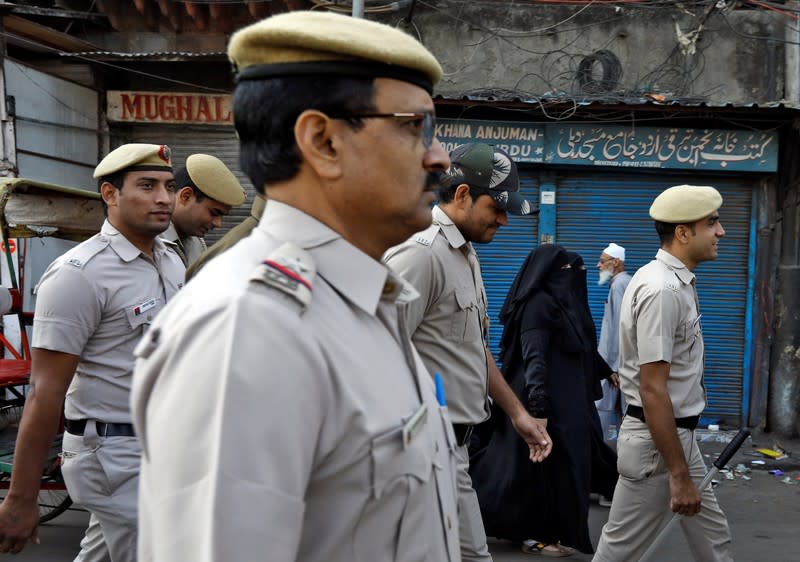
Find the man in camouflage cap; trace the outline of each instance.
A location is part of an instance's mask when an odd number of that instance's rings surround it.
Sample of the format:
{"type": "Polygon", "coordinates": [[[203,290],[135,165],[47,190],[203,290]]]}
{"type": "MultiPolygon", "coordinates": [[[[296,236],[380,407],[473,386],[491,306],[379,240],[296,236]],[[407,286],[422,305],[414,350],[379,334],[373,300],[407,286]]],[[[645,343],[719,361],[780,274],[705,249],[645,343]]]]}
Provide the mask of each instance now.
{"type": "Polygon", "coordinates": [[[175,179],[177,188],[175,208],[170,226],[161,237],[174,244],[174,248],[186,267],[192,264],[207,248],[203,238],[209,231],[222,226],[222,219],[230,213],[232,207],[240,205],[246,200],[245,192],[234,175],[220,159],[206,154],[193,154],[187,158],[185,166],[175,171],[175,179]]]}
{"type": "Polygon", "coordinates": [[[450,163],[435,135],[432,90],[442,71],[434,56],[412,37],[382,24],[330,13],[292,12],[264,20],[232,35],[228,53],[238,72],[233,108],[242,168],[268,200],[262,219],[251,235],[206,265],[162,316],[139,348],[134,395],[135,422],[145,450],[140,495],[140,560],[300,560],[307,562],[410,560],[459,561],[458,528],[454,487],[454,437],[445,405],[437,401],[431,378],[407,335],[400,312],[416,291],[378,261],[385,250],[431,224],[431,207],[439,176],[450,163]]]}
{"type": "Polygon", "coordinates": [[[184,268],[177,256],[157,237],[169,226],[174,204],[175,185],[168,146],[130,143],[113,150],[94,169],[107,217],[99,233],[53,261],[36,287],[37,296],[32,341],[31,389],[20,425],[11,487],[0,509],[0,552],[20,552],[28,540],[36,541],[38,516],[37,495],[43,466],[63,411],[65,418],[62,473],[72,500],[92,514],[77,559],[85,562],[136,561],[137,496],[141,450],[131,423],[130,392],[134,363],[134,348],[151,322],[182,285],[184,268]]]}
{"type": "Polygon", "coordinates": [[[639,559],[660,530],[661,523],[671,511],[686,516],[681,525],[695,560],[732,561],[730,529],[711,488],[699,491],[697,486],[707,471],[693,431],[706,404],[703,371],[704,346],[694,270],[702,262],[716,259],[719,240],[726,234],[719,220],[722,197],[715,188],[708,186],[679,185],[667,189],[656,198],[649,210],[662,245],[655,259],[637,271],[624,294],[620,314],[619,370],[620,386],[628,405],[619,433],[617,446],[619,478],[614,494],[608,521],[604,527],[594,560],[608,562],[639,559]]]}

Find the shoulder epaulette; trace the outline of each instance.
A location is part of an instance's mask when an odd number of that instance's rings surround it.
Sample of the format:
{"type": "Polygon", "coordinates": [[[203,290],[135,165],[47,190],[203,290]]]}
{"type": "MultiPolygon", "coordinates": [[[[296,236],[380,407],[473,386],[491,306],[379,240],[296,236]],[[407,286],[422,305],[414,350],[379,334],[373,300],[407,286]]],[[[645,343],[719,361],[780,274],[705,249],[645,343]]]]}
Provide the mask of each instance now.
{"type": "Polygon", "coordinates": [[[264,260],[250,277],[251,282],[261,283],[284,293],[295,299],[305,309],[311,302],[313,286],[316,275],[316,267],[310,254],[292,243],[285,243],[277,249],[264,260]]]}
{"type": "Polygon", "coordinates": [[[418,243],[425,246],[431,246],[434,240],[440,229],[440,226],[435,223],[429,227],[425,230],[419,232],[412,236],[413,240],[418,243]]]}
{"type": "Polygon", "coordinates": [[[67,264],[82,269],[92,258],[98,254],[110,244],[110,239],[106,236],[102,234],[98,234],[75,247],[70,253],[65,262],[67,264]]]}

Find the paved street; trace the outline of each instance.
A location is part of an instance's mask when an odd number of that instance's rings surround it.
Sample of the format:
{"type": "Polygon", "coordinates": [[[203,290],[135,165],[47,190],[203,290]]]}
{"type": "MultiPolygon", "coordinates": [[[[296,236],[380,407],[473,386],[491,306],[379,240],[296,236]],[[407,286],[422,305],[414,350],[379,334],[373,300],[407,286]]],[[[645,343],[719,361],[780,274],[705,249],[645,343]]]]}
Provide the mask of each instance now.
{"type": "MultiPolygon", "coordinates": [[[[719,500],[730,521],[734,542],[734,554],[738,562],[797,562],[800,549],[800,481],[795,479],[800,476],[800,441],[784,441],[784,448],[795,453],[792,458],[776,461],[769,460],[748,474],[750,481],[736,475],[732,481],[721,475],[716,489],[719,500]],[[785,474],[778,476],[769,474],[769,469],[781,469],[785,474]],[[783,483],[787,477],[792,484],[783,483]]],[[[74,558],[87,518],[85,513],[73,510],[40,529],[41,545],[31,545],[23,554],[14,557],[18,562],[69,562],[74,558]]],[[[681,533],[677,529],[654,560],[658,562],[671,562],[692,560],[681,533]]],[[[503,541],[491,541],[490,548],[496,562],[516,562],[531,560],[532,555],[521,553],[518,545],[503,541]]],[[[747,441],[729,466],[734,467],[740,464],[756,468],[751,462],[762,458],[754,451],[753,442],[747,441]]],[[[590,526],[595,544],[609,511],[593,504],[590,515],[590,526]]],[[[708,465],[723,448],[725,444],[712,440],[718,436],[707,434],[701,444],[708,465]]],[[[768,436],[755,439],[757,446],[772,448],[776,441],[768,436]]],[[[576,555],[568,560],[591,560],[591,555],[576,555]]],[[[269,554],[252,559],[269,562],[269,554]]]]}

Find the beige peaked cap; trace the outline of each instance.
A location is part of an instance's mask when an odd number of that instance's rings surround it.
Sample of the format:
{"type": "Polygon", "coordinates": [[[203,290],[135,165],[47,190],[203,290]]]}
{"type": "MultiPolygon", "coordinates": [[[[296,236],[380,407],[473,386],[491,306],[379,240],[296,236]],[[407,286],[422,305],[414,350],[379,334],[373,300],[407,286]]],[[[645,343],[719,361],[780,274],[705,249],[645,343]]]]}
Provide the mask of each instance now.
{"type": "MultiPolygon", "coordinates": [[[[211,155],[203,154],[193,154],[186,159],[186,168],[189,176],[196,186],[208,197],[226,205],[237,206],[243,204],[246,198],[245,192],[234,175],[221,160],[211,155]]],[[[178,186],[179,189],[184,186],[178,186]]]]}
{"type": "Polygon", "coordinates": [[[92,177],[97,178],[111,175],[122,170],[139,170],[172,171],[171,158],[171,150],[167,145],[132,143],[122,145],[112,151],[102,159],[95,169],[92,177]]]}
{"type": "Polygon", "coordinates": [[[723,200],[722,196],[714,187],[708,186],[681,185],[671,187],[662,192],[654,201],[650,208],[649,214],[654,220],[674,224],[694,222],[708,216],[721,207],[723,200]]]}
{"type": "Polygon", "coordinates": [[[339,14],[313,11],[294,11],[267,18],[240,30],[231,37],[228,47],[228,56],[239,72],[238,80],[274,76],[308,75],[312,74],[347,75],[354,72],[367,76],[396,78],[414,83],[421,77],[430,91],[442,76],[442,68],[432,53],[413,37],[398,29],[384,24],[339,14]]]}

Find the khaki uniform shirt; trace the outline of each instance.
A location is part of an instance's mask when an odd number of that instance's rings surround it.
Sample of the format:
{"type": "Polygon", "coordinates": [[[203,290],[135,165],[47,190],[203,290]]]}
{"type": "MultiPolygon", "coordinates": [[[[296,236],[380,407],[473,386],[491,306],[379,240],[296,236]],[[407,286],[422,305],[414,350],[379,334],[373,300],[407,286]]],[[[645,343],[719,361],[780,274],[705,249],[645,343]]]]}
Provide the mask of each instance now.
{"type": "Polygon", "coordinates": [[[398,309],[413,289],[323,224],[294,208],[271,200],[258,227],[249,236],[205,266],[160,317],[140,346],[133,400],[135,424],[144,448],[140,486],[139,560],[268,560],[275,562],[431,561],[442,562],[460,560],[454,477],[454,437],[445,408],[439,408],[429,374],[408,339],[398,309]],[[317,272],[307,307],[295,296],[265,283],[263,262],[286,250],[314,262],[317,272]]]}
{"type": "Polygon", "coordinates": [[[245,218],[242,222],[232,228],[220,239],[205,251],[187,268],[186,275],[187,282],[193,277],[213,258],[230,248],[240,240],[248,236],[251,232],[258,224],[264,210],[266,203],[266,198],[258,194],[254,197],[249,216],[245,218]]]}
{"type": "Polygon", "coordinates": [[[156,315],[175,294],[183,283],[184,269],[177,256],[156,238],[153,259],[143,254],[106,220],[98,234],[60,256],[46,270],[36,288],[37,297],[32,339],[33,347],[80,356],[74,377],[66,395],[65,412],[67,419],[93,419],[106,422],[131,423],[129,402],[134,360],[134,348],[156,315]]]}
{"type": "Polygon", "coordinates": [[[384,262],[414,286],[422,297],[407,306],[407,322],[415,344],[429,371],[441,373],[445,385],[448,407],[455,424],[477,424],[489,417],[488,390],[488,368],[486,347],[489,326],[486,295],[476,253],[447,215],[437,205],[433,210],[433,223],[431,227],[413,236],[406,242],[389,250],[383,257],[384,262]]]}
{"type": "Polygon", "coordinates": [[[195,261],[207,248],[205,241],[202,237],[191,236],[184,238],[180,238],[174,226],[171,222],[169,228],[160,237],[173,244],[174,251],[179,256],[185,267],[187,267],[195,261]]]}
{"type": "Polygon", "coordinates": [[[703,378],[704,345],[694,275],[682,262],[664,250],[659,250],[655,259],[637,271],[624,294],[620,322],[620,361],[619,372],[621,388],[629,404],[641,406],[639,365],[659,361],[669,362],[670,370],[667,384],[675,418],[699,415],[705,407],[706,399],[703,378]]]}

